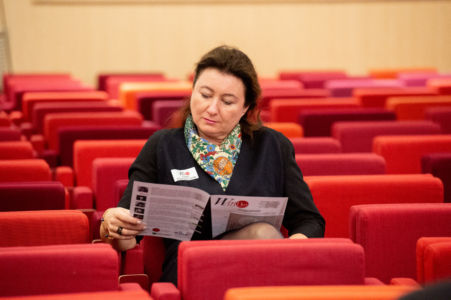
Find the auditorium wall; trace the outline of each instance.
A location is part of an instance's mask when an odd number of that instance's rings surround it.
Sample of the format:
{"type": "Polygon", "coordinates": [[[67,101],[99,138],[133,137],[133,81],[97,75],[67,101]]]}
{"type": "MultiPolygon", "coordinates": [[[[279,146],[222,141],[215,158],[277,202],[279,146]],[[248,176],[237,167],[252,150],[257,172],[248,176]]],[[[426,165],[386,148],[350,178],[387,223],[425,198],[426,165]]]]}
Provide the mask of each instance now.
{"type": "Polygon", "coordinates": [[[217,45],[226,44],[236,46],[247,52],[254,61],[260,76],[273,77],[282,69],[341,69],[356,75],[366,73],[369,68],[434,67],[443,72],[451,72],[451,0],[409,1],[396,0],[326,1],[244,1],[240,3],[224,1],[152,1],[106,1],[102,2],[76,1],[4,0],[6,27],[8,31],[13,72],[69,72],[89,84],[94,84],[98,72],[162,71],[172,78],[183,78],[192,71],[194,64],[201,54],[217,45]]]}

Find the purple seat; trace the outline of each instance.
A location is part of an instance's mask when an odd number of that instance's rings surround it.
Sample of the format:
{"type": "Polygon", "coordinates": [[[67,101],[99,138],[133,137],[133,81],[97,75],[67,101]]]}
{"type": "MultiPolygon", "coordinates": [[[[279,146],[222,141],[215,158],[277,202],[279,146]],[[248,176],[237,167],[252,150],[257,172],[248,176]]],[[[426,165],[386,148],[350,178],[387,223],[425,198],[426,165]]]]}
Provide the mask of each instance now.
{"type": "Polygon", "coordinates": [[[153,115],[152,110],[153,103],[158,100],[179,100],[177,101],[188,99],[191,95],[190,91],[181,91],[176,90],[172,91],[162,91],[146,92],[142,92],[136,93],[136,98],[138,110],[142,115],[145,120],[152,120],[153,115]]]}
{"type": "Polygon", "coordinates": [[[332,97],[352,97],[354,88],[376,88],[378,87],[389,88],[403,87],[402,82],[398,80],[386,79],[357,79],[349,78],[351,79],[347,79],[331,80],[326,82],[325,87],[329,90],[332,97]]]}
{"type": "Polygon", "coordinates": [[[440,134],[441,132],[440,126],[430,121],[360,121],[358,122],[337,122],[332,127],[332,136],[340,142],[343,152],[372,152],[373,138],[380,135],[411,135],[434,134],[440,134]]]}
{"type": "Polygon", "coordinates": [[[294,147],[296,154],[309,154],[332,153],[338,153],[342,152],[340,143],[336,139],[328,137],[312,137],[308,138],[300,137],[289,138],[294,147]]]}
{"type": "Polygon", "coordinates": [[[36,103],[33,108],[32,115],[32,121],[33,127],[36,133],[42,133],[43,131],[44,117],[45,119],[46,114],[52,113],[71,112],[96,112],[119,111],[123,111],[122,107],[109,105],[107,101],[90,101],[78,102],[64,101],[60,102],[56,101],[49,103],[41,102],[43,103],[36,103]]]}
{"type": "Polygon", "coordinates": [[[154,122],[162,127],[166,127],[166,126],[170,121],[172,114],[176,111],[182,107],[185,102],[184,100],[158,100],[153,103],[152,108],[152,115],[153,115],[152,119],[154,122]]]}
{"type": "Polygon", "coordinates": [[[331,136],[331,127],[335,121],[363,121],[386,120],[396,120],[396,115],[394,112],[383,109],[373,108],[364,109],[360,108],[351,108],[347,109],[320,109],[303,110],[299,115],[299,122],[303,128],[305,137],[320,136],[331,136]]]}
{"type": "Polygon", "coordinates": [[[451,203],[451,153],[432,153],[423,156],[421,161],[422,169],[422,173],[429,173],[438,178],[442,181],[444,188],[444,202],[451,203]]]}
{"type": "Polygon", "coordinates": [[[432,121],[439,124],[443,133],[446,134],[451,134],[451,107],[430,107],[425,110],[425,119],[428,120],[432,121]]]}
{"type": "Polygon", "coordinates": [[[4,127],[0,127],[0,141],[17,141],[21,140],[21,131],[16,128],[4,127]]]}
{"type": "Polygon", "coordinates": [[[362,175],[385,174],[385,161],[383,157],[372,153],[341,153],[337,154],[296,154],[296,162],[301,169],[304,176],[318,176],[341,175],[362,175]]]}
{"type": "Polygon", "coordinates": [[[16,211],[39,210],[51,210],[66,209],[66,199],[64,186],[60,182],[48,181],[41,182],[40,180],[35,182],[8,182],[0,183],[0,211],[16,211]]]}
{"type": "Polygon", "coordinates": [[[134,126],[108,126],[100,127],[96,126],[70,127],[62,128],[59,132],[60,165],[69,166],[73,166],[73,145],[76,140],[91,140],[132,139],[147,139],[156,131],[160,129],[160,127],[156,125],[148,127],[134,126]]]}

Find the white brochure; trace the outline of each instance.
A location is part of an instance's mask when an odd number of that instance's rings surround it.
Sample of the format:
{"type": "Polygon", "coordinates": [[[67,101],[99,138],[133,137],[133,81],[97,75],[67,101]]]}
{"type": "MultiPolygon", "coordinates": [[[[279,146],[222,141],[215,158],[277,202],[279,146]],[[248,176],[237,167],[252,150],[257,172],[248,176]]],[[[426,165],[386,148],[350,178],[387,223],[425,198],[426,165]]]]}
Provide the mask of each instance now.
{"type": "Polygon", "coordinates": [[[209,200],[211,201],[212,233],[214,237],[231,230],[238,229],[255,222],[267,222],[280,229],[288,198],[284,197],[256,197],[221,195],[210,195],[202,190],[197,188],[181,186],[150,183],[135,181],[133,187],[130,209],[131,215],[143,221],[146,225],[146,229],[141,234],[181,240],[182,241],[191,240],[198,223],[209,200]]]}

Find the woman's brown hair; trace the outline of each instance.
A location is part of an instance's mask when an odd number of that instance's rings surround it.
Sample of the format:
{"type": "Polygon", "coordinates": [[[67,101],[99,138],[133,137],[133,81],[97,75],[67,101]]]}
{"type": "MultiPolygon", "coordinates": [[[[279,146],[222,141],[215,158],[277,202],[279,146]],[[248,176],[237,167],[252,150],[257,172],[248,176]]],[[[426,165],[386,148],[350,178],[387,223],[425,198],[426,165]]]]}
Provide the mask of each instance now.
{"type": "MultiPolygon", "coordinates": [[[[206,69],[213,68],[225,73],[230,74],[240,79],[243,83],[245,87],[245,106],[248,107],[247,113],[240,119],[240,123],[242,130],[242,132],[252,137],[253,136],[253,132],[261,127],[261,122],[258,109],[258,100],[261,93],[261,89],[258,81],[258,77],[254,67],[251,61],[245,53],[235,48],[227,46],[220,46],[213,49],[204,55],[196,65],[193,82],[193,86],[194,86],[201,73],[206,69]]],[[[183,122],[187,118],[190,113],[190,109],[189,100],[183,108],[183,122]]]]}

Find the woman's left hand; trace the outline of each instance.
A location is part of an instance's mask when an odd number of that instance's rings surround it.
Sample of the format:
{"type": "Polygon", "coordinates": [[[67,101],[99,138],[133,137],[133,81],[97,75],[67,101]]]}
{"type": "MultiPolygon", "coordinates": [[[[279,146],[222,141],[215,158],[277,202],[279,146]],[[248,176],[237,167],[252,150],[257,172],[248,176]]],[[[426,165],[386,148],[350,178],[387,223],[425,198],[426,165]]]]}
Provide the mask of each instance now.
{"type": "Polygon", "coordinates": [[[308,239],[308,237],[303,234],[299,233],[295,233],[297,234],[294,234],[290,236],[289,235],[289,239],[308,239]]]}

